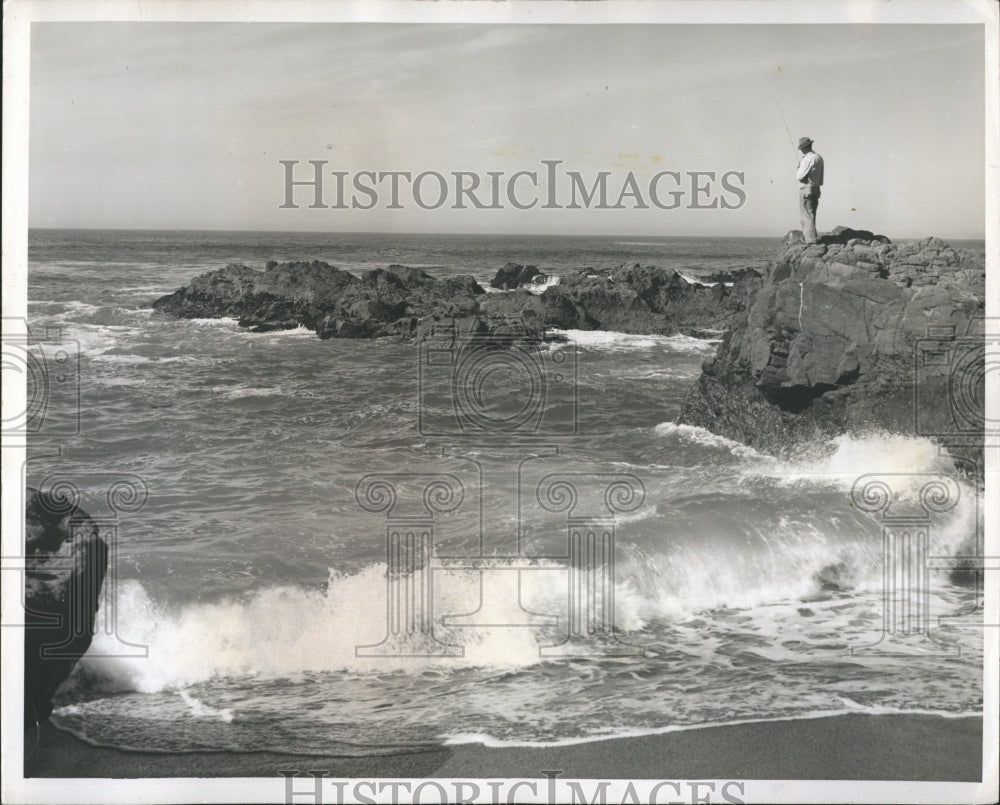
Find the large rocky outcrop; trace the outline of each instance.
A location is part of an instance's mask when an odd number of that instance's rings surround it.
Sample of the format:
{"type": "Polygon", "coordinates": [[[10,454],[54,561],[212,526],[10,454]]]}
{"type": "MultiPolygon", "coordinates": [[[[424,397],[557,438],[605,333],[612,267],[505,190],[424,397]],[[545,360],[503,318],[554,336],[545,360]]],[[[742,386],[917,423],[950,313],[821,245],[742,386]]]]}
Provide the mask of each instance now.
{"type": "Polygon", "coordinates": [[[53,697],[91,643],[100,594],[107,567],[108,549],[93,520],[69,499],[28,487],[27,492],[25,528],[26,535],[24,679],[24,719],[26,727],[47,720],[51,714],[53,697]]]}
{"type": "Polygon", "coordinates": [[[419,269],[395,265],[366,272],[359,277],[323,262],[314,262],[268,263],[264,272],[236,264],[197,277],[186,287],[153,302],[154,309],[184,318],[234,317],[244,326],[256,331],[290,329],[301,325],[316,331],[321,337],[364,338],[388,335],[413,336],[421,318],[429,316],[464,318],[477,312],[477,298],[486,293],[470,275],[438,279],[419,269]]]}
{"type": "Polygon", "coordinates": [[[871,232],[838,228],[813,245],[804,244],[800,232],[790,232],[746,311],[725,334],[716,356],[707,362],[683,409],[681,420],[769,452],[781,452],[800,441],[816,436],[875,426],[897,432],[935,436],[947,444],[975,443],[961,435],[972,431],[982,398],[982,373],[975,368],[976,338],[984,312],[985,270],[981,256],[956,250],[935,237],[899,246],[871,232]]]}
{"type": "MultiPolygon", "coordinates": [[[[565,276],[539,295],[522,289],[489,295],[470,275],[436,278],[421,270],[394,265],[357,276],[322,262],[268,263],[264,271],[236,264],[197,277],[186,287],[153,302],[155,310],[183,318],[232,317],[255,332],[305,326],[323,337],[356,338],[391,336],[420,340],[441,326],[451,326],[458,332],[477,337],[516,335],[524,340],[541,340],[545,327],[614,330],[625,332],[670,334],[682,332],[700,335],[706,330],[721,330],[743,309],[755,279],[744,281],[731,288],[690,283],[674,270],[634,265],[601,270],[584,269],[565,276]]],[[[529,272],[510,263],[498,272],[493,284],[516,287],[529,272]]]]}

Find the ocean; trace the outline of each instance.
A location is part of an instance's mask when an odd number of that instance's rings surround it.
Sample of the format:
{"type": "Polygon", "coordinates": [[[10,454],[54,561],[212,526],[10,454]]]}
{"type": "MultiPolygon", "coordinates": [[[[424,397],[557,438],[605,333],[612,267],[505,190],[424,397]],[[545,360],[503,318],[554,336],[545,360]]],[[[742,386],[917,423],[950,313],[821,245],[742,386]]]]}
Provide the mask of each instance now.
{"type": "MultiPolygon", "coordinates": [[[[574,331],[529,359],[547,373],[546,413],[510,438],[456,427],[445,399],[428,392],[423,373],[452,371],[428,360],[420,347],[388,340],[322,340],[304,329],[253,335],[230,320],[174,320],[151,311],[153,300],[226,263],[321,259],[352,272],[401,263],[442,276],[469,272],[483,284],[507,261],[534,264],[544,273],[636,263],[676,268],[689,277],[767,264],[777,238],[632,238],[296,233],[34,230],[29,243],[29,324],[79,361],[79,376],[45,388],[48,418],[32,440],[25,478],[34,486],[68,478],[83,490],[82,506],[96,516],[105,514],[106,490],[125,479],[142,492],[117,514],[110,593],[94,643],[56,699],[53,723],[94,744],[178,753],[197,750],[270,751],[362,756],[440,744],[551,745],[720,724],[848,713],[918,712],[957,716],[982,712],[982,630],[975,589],[953,584],[946,570],[930,569],[925,601],[932,635],[885,633],[882,522],[851,499],[859,475],[880,474],[897,479],[902,503],[930,473],[951,477],[959,494],[954,508],[929,518],[931,556],[969,552],[977,529],[976,492],[932,443],[919,437],[878,433],[843,436],[780,460],[676,420],[688,391],[719,340],[574,331]],[[613,572],[586,576],[570,536],[574,513],[613,532],[613,572]],[[433,513],[432,542],[388,542],[384,490],[364,486],[379,477],[395,484],[392,513],[423,529],[433,513]],[[566,644],[575,611],[599,626],[566,644]],[[442,477],[449,491],[427,503],[420,491],[442,477]],[[630,489],[617,504],[606,491],[620,481],[630,489]],[[558,475],[564,486],[540,488],[558,475]]],[[[485,409],[516,415],[538,395],[513,381],[521,365],[496,368],[485,409]]]]}

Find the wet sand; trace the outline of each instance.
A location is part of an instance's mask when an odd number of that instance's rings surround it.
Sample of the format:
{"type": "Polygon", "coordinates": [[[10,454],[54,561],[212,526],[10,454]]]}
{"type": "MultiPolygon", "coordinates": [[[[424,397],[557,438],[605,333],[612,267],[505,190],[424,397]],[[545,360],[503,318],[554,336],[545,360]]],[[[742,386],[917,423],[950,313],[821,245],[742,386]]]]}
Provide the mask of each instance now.
{"type": "Polygon", "coordinates": [[[25,763],[25,777],[151,778],[162,777],[277,777],[280,770],[324,770],[330,778],[541,778],[544,771],[559,771],[564,778],[601,779],[770,779],[978,781],[982,771],[982,717],[945,718],[926,715],[847,715],[823,718],[732,725],[547,748],[490,747],[469,744],[387,756],[356,758],[259,753],[205,752],[162,754],[93,747],[50,725],[44,725],[36,751],[25,763]]]}

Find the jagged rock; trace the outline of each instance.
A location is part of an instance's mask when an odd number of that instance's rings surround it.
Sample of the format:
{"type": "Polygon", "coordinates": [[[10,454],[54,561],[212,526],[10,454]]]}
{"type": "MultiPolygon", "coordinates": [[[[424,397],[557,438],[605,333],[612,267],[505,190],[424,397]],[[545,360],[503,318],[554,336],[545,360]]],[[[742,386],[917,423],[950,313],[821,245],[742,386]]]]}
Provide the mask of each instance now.
{"type": "Polygon", "coordinates": [[[500,268],[490,282],[491,287],[504,290],[513,290],[525,285],[539,282],[536,277],[548,278],[533,265],[524,266],[509,262],[500,268]]]}
{"type": "Polygon", "coordinates": [[[540,295],[541,315],[546,325],[565,329],[604,330],[647,334],[702,333],[707,329],[723,329],[733,316],[743,311],[753,280],[742,281],[732,288],[717,285],[709,287],[690,283],[675,270],[635,264],[600,270],[585,269],[565,275],[559,285],[550,287],[540,295]]]}
{"type": "MultiPolygon", "coordinates": [[[[969,426],[955,420],[949,401],[949,364],[918,371],[916,361],[931,326],[944,327],[934,333],[954,333],[954,352],[962,353],[963,337],[984,314],[984,267],[979,255],[959,252],[935,238],[896,247],[883,236],[840,227],[809,246],[790,232],[743,316],[737,317],[714,358],[703,365],[703,373],[686,402],[680,419],[769,452],[783,453],[796,443],[816,436],[875,426],[893,431],[933,435],[967,431],[969,426]]],[[[975,372],[969,372],[970,382],[976,382],[975,372]]]]}
{"type": "Polygon", "coordinates": [[[684,332],[702,336],[709,330],[722,330],[733,316],[743,312],[751,291],[761,282],[758,277],[743,278],[732,288],[689,283],[674,270],[634,265],[601,270],[585,269],[568,274],[539,294],[517,287],[525,278],[536,279],[538,272],[508,262],[492,283],[513,284],[515,290],[502,294],[487,294],[470,275],[438,279],[419,269],[395,265],[356,276],[322,262],[269,263],[263,272],[237,264],[197,277],[188,286],[153,302],[155,310],[185,318],[233,316],[243,327],[259,332],[305,326],[324,338],[364,338],[391,336],[421,340],[433,332],[471,318],[478,321],[476,338],[488,337],[500,328],[511,327],[528,341],[540,339],[543,328],[619,330],[624,332],[669,334],[684,332]]]}
{"type": "Polygon", "coordinates": [[[107,567],[108,547],[88,514],[65,500],[29,487],[27,493],[25,528],[26,533],[24,715],[25,727],[47,720],[51,714],[53,696],[91,644],[100,593],[107,567]]]}
{"type": "Polygon", "coordinates": [[[819,243],[826,244],[836,244],[851,245],[851,240],[858,240],[873,243],[879,243],[885,245],[891,244],[890,239],[883,235],[877,234],[867,230],[857,230],[847,227],[837,226],[829,233],[825,233],[818,238],[819,243]]]}
{"type": "Polygon", "coordinates": [[[237,264],[196,277],[188,286],[155,301],[152,305],[156,310],[182,318],[233,317],[243,326],[257,332],[303,326],[316,331],[323,338],[367,338],[387,335],[412,336],[418,320],[425,316],[463,316],[475,314],[478,307],[477,298],[486,293],[470,275],[438,279],[419,269],[396,265],[366,272],[359,277],[321,261],[282,263],[268,262],[264,272],[237,264]]]}
{"type": "Polygon", "coordinates": [[[754,279],[758,279],[763,277],[762,273],[753,268],[747,267],[747,268],[715,273],[698,277],[699,281],[707,284],[722,283],[734,283],[741,280],[754,279]]]}
{"type": "Polygon", "coordinates": [[[968,253],[956,250],[939,238],[930,237],[906,244],[896,252],[892,271],[889,276],[892,281],[904,287],[934,285],[942,278],[966,284],[985,283],[985,266],[968,253]]]}

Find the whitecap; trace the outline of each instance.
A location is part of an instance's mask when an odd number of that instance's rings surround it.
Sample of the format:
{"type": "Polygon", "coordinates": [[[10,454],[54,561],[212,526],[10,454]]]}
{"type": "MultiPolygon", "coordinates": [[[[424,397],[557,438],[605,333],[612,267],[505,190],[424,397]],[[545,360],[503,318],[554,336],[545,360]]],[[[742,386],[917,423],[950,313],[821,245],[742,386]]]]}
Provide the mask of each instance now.
{"type": "Polygon", "coordinates": [[[92,360],[102,362],[129,364],[137,365],[150,363],[151,359],[145,356],[126,354],[109,354],[103,352],[99,354],[92,355],[92,360]]]}
{"type": "Polygon", "coordinates": [[[78,300],[69,300],[63,303],[63,304],[70,309],[85,313],[94,312],[101,309],[101,305],[96,305],[78,300]]]}
{"type": "Polygon", "coordinates": [[[234,718],[234,713],[232,709],[227,708],[217,709],[205,704],[201,701],[191,695],[185,690],[180,690],[179,694],[182,699],[189,708],[193,716],[197,718],[203,718],[216,719],[225,723],[231,723],[234,718]]]}
{"type": "Polygon", "coordinates": [[[265,335],[271,338],[316,338],[316,332],[302,325],[296,327],[291,329],[269,331],[265,335]]]}
{"type": "Polygon", "coordinates": [[[217,318],[192,318],[184,320],[199,326],[221,326],[234,327],[238,326],[238,320],[230,317],[219,317],[217,318]]]}
{"type": "Polygon", "coordinates": [[[615,515],[615,521],[617,525],[642,521],[654,517],[658,515],[658,509],[655,505],[641,508],[635,512],[631,512],[619,513],[615,515]]]}
{"type": "Polygon", "coordinates": [[[212,393],[222,393],[227,399],[238,399],[260,397],[269,397],[281,395],[283,392],[281,388],[267,387],[242,387],[234,389],[229,389],[222,387],[212,387],[212,393]]]}
{"type": "Polygon", "coordinates": [[[718,343],[718,339],[701,339],[679,334],[675,335],[633,334],[613,331],[595,330],[573,330],[551,329],[552,334],[566,338],[570,343],[589,349],[602,349],[614,351],[626,351],[651,349],[659,347],[681,352],[704,352],[718,343]]]}
{"type": "MultiPolygon", "coordinates": [[[[385,658],[357,656],[355,646],[377,644],[385,635],[386,622],[376,616],[385,599],[386,565],[378,562],[348,576],[331,570],[326,592],[283,585],[259,590],[247,598],[230,598],[208,603],[193,603],[174,609],[154,601],[139,581],[125,579],[118,588],[118,630],[115,635],[97,633],[90,652],[78,666],[90,684],[98,690],[153,692],[182,689],[214,678],[253,675],[270,679],[300,672],[342,670],[380,674],[386,672],[385,658]],[[148,649],[148,657],[126,657],[116,650],[118,638],[148,649]]],[[[520,630],[454,627],[445,631],[465,647],[464,656],[416,658],[393,669],[417,674],[429,668],[497,667],[516,668],[539,663],[538,642],[531,629],[520,630]]],[[[434,570],[449,577],[443,605],[447,611],[467,611],[480,594],[480,572],[465,570],[434,570]]],[[[564,605],[565,591],[547,579],[533,584],[531,601],[548,600],[547,609],[564,605]]],[[[503,601],[512,618],[521,611],[517,601],[503,601]]],[[[424,569],[413,573],[414,585],[428,584],[424,569]]]]}
{"type": "Polygon", "coordinates": [[[677,272],[681,277],[690,284],[705,287],[711,287],[717,284],[713,282],[707,282],[691,276],[682,272],[677,272]]]}
{"type": "Polygon", "coordinates": [[[664,437],[673,436],[707,447],[724,449],[737,456],[767,459],[768,457],[748,446],[712,432],[702,427],[668,421],[658,424],[654,429],[656,435],[664,437]]]}
{"type": "Polygon", "coordinates": [[[562,278],[558,276],[548,275],[541,283],[530,282],[522,286],[526,290],[533,294],[538,295],[544,293],[546,289],[560,284],[562,278]]]}

